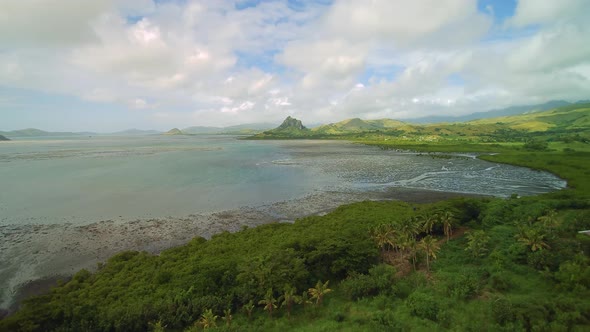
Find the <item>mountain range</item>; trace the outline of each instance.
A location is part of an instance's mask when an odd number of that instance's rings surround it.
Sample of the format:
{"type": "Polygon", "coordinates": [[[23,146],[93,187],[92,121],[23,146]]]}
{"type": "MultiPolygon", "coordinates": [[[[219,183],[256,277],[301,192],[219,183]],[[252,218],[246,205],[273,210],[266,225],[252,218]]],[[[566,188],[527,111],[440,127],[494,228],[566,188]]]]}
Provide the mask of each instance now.
{"type": "Polygon", "coordinates": [[[432,116],[407,119],[406,122],[418,124],[438,123],[447,122],[463,122],[480,119],[516,115],[531,112],[535,112],[549,110],[560,107],[571,105],[589,103],[590,100],[583,100],[572,103],[561,100],[554,100],[542,104],[526,105],[513,106],[505,108],[476,112],[461,116],[432,116]]]}
{"type": "Polygon", "coordinates": [[[356,136],[370,134],[380,134],[398,136],[404,135],[415,136],[454,137],[465,136],[506,135],[522,134],[530,132],[579,133],[590,134],[590,102],[588,103],[577,103],[545,110],[533,110],[522,114],[480,119],[462,122],[426,124],[414,124],[390,119],[372,120],[364,120],[357,118],[350,119],[310,129],[303,126],[301,121],[289,117],[277,128],[264,132],[252,137],[261,139],[268,138],[324,138],[332,136],[356,136]]]}
{"type": "MultiPolygon", "coordinates": [[[[455,123],[462,122],[484,121],[478,123],[483,124],[486,119],[541,112],[569,106],[576,107],[589,103],[590,101],[580,101],[573,103],[557,100],[541,104],[516,106],[474,113],[462,116],[432,116],[401,121],[389,119],[371,120],[362,120],[358,118],[349,119],[326,125],[319,125],[312,128],[301,128],[296,131],[315,133],[317,135],[340,135],[376,131],[401,130],[410,132],[422,127],[427,128],[427,124],[455,123]]],[[[164,134],[160,131],[133,129],[110,133],[82,132],[50,132],[33,128],[11,131],[0,131],[0,135],[9,138],[85,136],[114,135],[153,135],[164,134]]],[[[181,129],[179,134],[195,135],[200,134],[226,134],[253,135],[274,130],[276,135],[278,128],[272,129],[277,125],[268,123],[254,123],[223,127],[195,126],[181,129]]],[[[295,127],[288,126],[282,130],[285,135],[295,127]]]]}
{"type": "Polygon", "coordinates": [[[34,128],[28,128],[26,129],[17,130],[11,131],[0,131],[0,135],[8,137],[22,138],[35,137],[58,137],[81,136],[90,136],[111,135],[115,136],[119,135],[123,136],[134,135],[150,135],[162,133],[155,130],[150,130],[130,129],[122,131],[110,133],[82,132],[50,132],[34,128]]]}
{"type": "Polygon", "coordinates": [[[263,123],[253,123],[251,124],[244,124],[232,126],[224,127],[195,126],[182,129],[182,132],[186,134],[253,134],[257,133],[274,128],[277,124],[263,123]]]}

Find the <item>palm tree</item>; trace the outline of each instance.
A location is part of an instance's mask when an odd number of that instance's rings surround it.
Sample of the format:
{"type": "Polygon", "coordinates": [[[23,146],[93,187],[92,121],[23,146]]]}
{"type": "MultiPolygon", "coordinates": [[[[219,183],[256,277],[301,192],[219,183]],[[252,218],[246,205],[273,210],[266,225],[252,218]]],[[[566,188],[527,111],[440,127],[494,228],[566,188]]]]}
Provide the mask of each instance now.
{"type": "Polygon", "coordinates": [[[163,325],[161,321],[161,320],[155,323],[151,323],[151,322],[148,324],[152,332],[164,332],[166,327],[166,325],[163,325]]]}
{"type": "Polygon", "coordinates": [[[415,237],[409,234],[401,233],[400,232],[396,241],[400,250],[402,260],[404,257],[404,253],[409,249],[411,249],[412,245],[416,242],[415,237]]]}
{"type": "Polygon", "coordinates": [[[421,228],[421,223],[419,219],[420,218],[412,218],[404,219],[396,224],[396,227],[399,233],[403,234],[411,238],[415,238],[418,233],[419,235],[421,228]]]}
{"type": "Polygon", "coordinates": [[[269,289],[266,294],[264,299],[259,301],[259,304],[264,305],[264,309],[269,312],[269,317],[272,318],[273,310],[277,308],[277,300],[274,298],[272,289],[269,289]]]}
{"type": "Polygon", "coordinates": [[[541,230],[534,228],[523,228],[517,236],[518,241],[521,242],[531,249],[531,251],[535,251],[550,248],[550,247],[545,241],[545,235],[541,230]]]}
{"type": "Polygon", "coordinates": [[[396,230],[394,226],[395,225],[389,224],[385,225],[386,233],[386,241],[390,248],[393,248],[396,252],[399,248],[399,246],[397,241],[399,234],[396,230]]]}
{"type": "Polygon", "coordinates": [[[305,309],[305,306],[312,303],[309,299],[309,295],[308,291],[303,291],[301,296],[299,298],[299,302],[305,309]]]}
{"type": "Polygon", "coordinates": [[[482,229],[467,233],[469,234],[467,236],[468,243],[465,249],[466,251],[470,251],[474,257],[478,257],[484,255],[487,250],[487,246],[489,238],[482,229]]]}
{"type": "Polygon", "coordinates": [[[410,253],[412,262],[412,265],[415,272],[416,270],[417,254],[418,254],[420,247],[419,249],[419,244],[415,239],[411,244],[409,248],[410,253]]]}
{"type": "Polygon", "coordinates": [[[451,235],[452,235],[452,225],[455,220],[455,217],[453,213],[449,211],[443,211],[439,216],[440,220],[439,218],[440,223],[442,223],[443,227],[443,231],[447,238],[447,242],[449,240],[451,235]]]}
{"type": "Polygon", "coordinates": [[[332,291],[332,290],[328,288],[328,286],[329,280],[328,280],[324,283],[322,283],[319,279],[314,288],[309,288],[308,292],[310,293],[311,299],[315,299],[316,301],[316,305],[321,305],[322,302],[325,295],[332,291]]]}
{"type": "Polygon", "coordinates": [[[543,225],[544,226],[551,231],[556,228],[559,224],[559,222],[557,218],[557,214],[555,210],[549,210],[546,214],[538,218],[538,219],[543,225]]]}
{"type": "Polygon", "coordinates": [[[255,306],[252,300],[251,299],[248,303],[244,304],[244,305],[242,308],[246,313],[248,317],[248,320],[251,320],[251,316],[254,308],[255,306]]]}
{"type": "Polygon", "coordinates": [[[281,302],[281,307],[285,307],[286,305],[289,320],[293,304],[299,302],[299,296],[295,295],[295,288],[291,286],[286,286],[283,294],[281,298],[283,299],[282,304],[281,302]]]}
{"type": "Polygon", "coordinates": [[[224,310],[224,319],[226,322],[227,327],[231,327],[231,324],[233,316],[231,314],[231,308],[229,308],[224,310]]]}
{"type": "Polygon", "coordinates": [[[372,236],[374,240],[378,247],[378,248],[388,250],[390,247],[395,248],[395,243],[393,240],[394,230],[392,225],[381,224],[372,230],[372,236]]]}
{"type": "Polygon", "coordinates": [[[379,249],[383,251],[386,247],[388,243],[387,239],[387,235],[382,226],[384,225],[381,225],[376,227],[371,231],[371,235],[376,244],[379,249]]]}
{"type": "Polygon", "coordinates": [[[424,232],[431,233],[432,231],[433,226],[438,222],[438,218],[437,214],[433,213],[427,213],[422,215],[418,216],[418,221],[419,219],[422,224],[422,228],[424,232]]]}
{"type": "Polygon", "coordinates": [[[425,254],[426,256],[427,267],[427,271],[431,270],[430,269],[430,258],[436,259],[436,254],[440,248],[438,243],[436,239],[429,235],[425,237],[420,241],[420,247],[425,254]]]}
{"type": "Polygon", "coordinates": [[[202,329],[207,329],[212,327],[216,327],[216,321],[218,318],[218,316],[213,314],[212,309],[208,309],[206,310],[205,310],[201,317],[199,321],[199,324],[204,328],[202,329]]]}

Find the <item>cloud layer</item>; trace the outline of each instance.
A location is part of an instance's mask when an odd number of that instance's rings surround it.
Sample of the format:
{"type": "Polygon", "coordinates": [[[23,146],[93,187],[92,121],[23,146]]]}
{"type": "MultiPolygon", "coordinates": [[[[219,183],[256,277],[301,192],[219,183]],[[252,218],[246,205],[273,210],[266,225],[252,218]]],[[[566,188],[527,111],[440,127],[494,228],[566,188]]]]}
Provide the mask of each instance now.
{"type": "Polygon", "coordinates": [[[307,2],[273,1],[163,1],[139,0],[109,1],[43,0],[3,0],[0,14],[0,111],[8,126],[24,126],[31,114],[48,117],[43,96],[61,96],[60,107],[70,101],[87,118],[111,117],[110,128],[115,129],[130,125],[163,129],[174,126],[205,125],[228,125],[252,122],[277,122],[288,115],[298,116],[307,123],[334,122],[348,117],[405,119],[436,114],[462,114],[515,104],[543,102],[550,99],[587,99],[590,93],[590,22],[584,16],[590,9],[590,2],[583,0],[520,0],[509,14],[502,17],[492,2],[484,9],[474,0],[346,0],[307,2]],[[13,90],[27,97],[26,105],[10,94],[13,90]]]}

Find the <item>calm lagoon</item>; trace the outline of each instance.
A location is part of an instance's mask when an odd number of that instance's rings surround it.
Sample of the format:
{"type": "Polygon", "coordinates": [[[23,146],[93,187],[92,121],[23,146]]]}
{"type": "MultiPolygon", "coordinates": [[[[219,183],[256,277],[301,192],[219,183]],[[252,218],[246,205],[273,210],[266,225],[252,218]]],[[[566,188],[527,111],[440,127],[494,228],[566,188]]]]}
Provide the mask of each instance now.
{"type": "Polygon", "coordinates": [[[0,225],[17,224],[50,224],[63,223],[86,224],[104,220],[130,220],[185,215],[234,209],[243,206],[255,206],[299,198],[312,193],[335,191],[341,192],[387,190],[390,186],[503,196],[536,194],[564,188],[565,182],[550,174],[512,166],[495,164],[465,156],[445,159],[391,151],[338,141],[243,141],[230,136],[169,136],[121,137],[98,136],[85,138],[18,140],[0,144],[0,211],[0,225]]]}

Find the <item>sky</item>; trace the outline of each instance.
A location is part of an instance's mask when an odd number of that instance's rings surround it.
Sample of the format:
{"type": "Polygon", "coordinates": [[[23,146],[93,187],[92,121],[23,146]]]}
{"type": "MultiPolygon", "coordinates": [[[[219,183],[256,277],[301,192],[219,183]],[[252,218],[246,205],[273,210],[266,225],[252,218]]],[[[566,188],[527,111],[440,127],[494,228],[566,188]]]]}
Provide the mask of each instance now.
{"type": "Polygon", "coordinates": [[[400,120],[435,115],[461,115],[514,105],[535,104],[553,100],[575,101],[590,98],[590,0],[174,0],[0,0],[0,131],[33,127],[53,131],[92,131],[107,132],[135,128],[164,130],[194,126],[227,126],[246,123],[279,123],[287,116],[297,117],[306,124],[331,123],[354,117],[366,119],[391,118],[400,120]]]}

